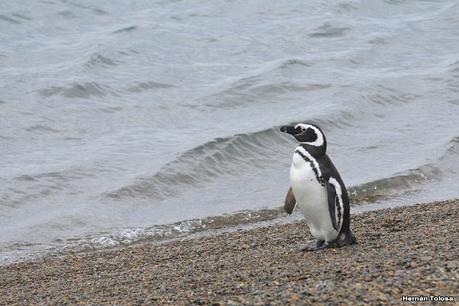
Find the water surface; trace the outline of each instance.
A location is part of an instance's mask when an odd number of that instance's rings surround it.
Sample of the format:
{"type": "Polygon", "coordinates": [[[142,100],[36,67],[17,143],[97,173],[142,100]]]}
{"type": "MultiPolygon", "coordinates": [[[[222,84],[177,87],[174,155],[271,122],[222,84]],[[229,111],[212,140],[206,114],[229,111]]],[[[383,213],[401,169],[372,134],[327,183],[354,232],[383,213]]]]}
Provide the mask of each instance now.
{"type": "Polygon", "coordinates": [[[330,155],[350,189],[354,208],[366,203],[382,207],[458,197],[459,145],[459,5],[456,1],[287,1],[271,4],[261,1],[72,1],[26,1],[0,3],[0,261],[4,262],[68,250],[88,249],[123,244],[143,239],[168,239],[199,231],[279,218],[282,214],[280,207],[288,187],[288,171],[295,142],[277,130],[280,125],[298,122],[316,122],[326,132],[330,155]]]}

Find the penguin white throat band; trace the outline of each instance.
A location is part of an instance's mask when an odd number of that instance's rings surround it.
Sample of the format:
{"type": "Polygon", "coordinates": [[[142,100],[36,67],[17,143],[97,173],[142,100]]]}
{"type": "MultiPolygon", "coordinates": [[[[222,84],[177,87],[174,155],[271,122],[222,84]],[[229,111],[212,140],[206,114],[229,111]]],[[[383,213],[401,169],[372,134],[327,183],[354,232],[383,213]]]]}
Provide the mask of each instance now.
{"type": "Polygon", "coordinates": [[[322,175],[319,164],[315,158],[306,150],[301,146],[300,146],[296,148],[295,153],[296,153],[302,157],[304,161],[309,163],[314,172],[316,176],[317,181],[322,185],[324,185],[324,181],[322,175]]]}

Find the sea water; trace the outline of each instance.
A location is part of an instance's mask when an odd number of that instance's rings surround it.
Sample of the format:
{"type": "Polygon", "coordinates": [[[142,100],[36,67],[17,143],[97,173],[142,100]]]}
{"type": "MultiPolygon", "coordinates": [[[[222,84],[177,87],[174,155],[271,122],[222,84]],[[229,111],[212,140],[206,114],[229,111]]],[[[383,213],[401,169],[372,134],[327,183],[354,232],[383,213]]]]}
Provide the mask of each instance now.
{"type": "Polygon", "coordinates": [[[455,1],[283,1],[272,3],[264,1],[89,1],[25,0],[0,2],[0,262],[4,263],[43,255],[121,245],[147,239],[154,241],[184,236],[197,232],[276,219],[283,216],[281,207],[289,185],[288,173],[295,142],[292,138],[279,132],[280,125],[300,122],[313,122],[321,126],[328,138],[328,153],[349,188],[353,209],[367,203],[376,208],[459,197],[459,3],[455,1]]]}

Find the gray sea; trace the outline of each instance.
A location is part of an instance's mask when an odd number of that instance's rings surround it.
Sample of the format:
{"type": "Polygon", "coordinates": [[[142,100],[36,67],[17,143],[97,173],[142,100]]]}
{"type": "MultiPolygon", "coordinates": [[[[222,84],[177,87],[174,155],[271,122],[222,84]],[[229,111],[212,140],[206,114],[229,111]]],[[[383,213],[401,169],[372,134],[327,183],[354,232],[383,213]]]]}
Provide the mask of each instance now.
{"type": "Polygon", "coordinates": [[[280,208],[289,186],[288,172],[296,141],[278,131],[281,125],[299,122],[316,122],[325,132],[329,143],[328,152],[350,190],[353,211],[403,205],[459,197],[459,2],[454,0],[434,1],[371,0],[254,1],[193,0],[187,1],[112,1],[22,0],[0,2],[0,263],[77,251],[124,245],[138,241],[161,241],[222,229],[288,219],[280,208]]]}

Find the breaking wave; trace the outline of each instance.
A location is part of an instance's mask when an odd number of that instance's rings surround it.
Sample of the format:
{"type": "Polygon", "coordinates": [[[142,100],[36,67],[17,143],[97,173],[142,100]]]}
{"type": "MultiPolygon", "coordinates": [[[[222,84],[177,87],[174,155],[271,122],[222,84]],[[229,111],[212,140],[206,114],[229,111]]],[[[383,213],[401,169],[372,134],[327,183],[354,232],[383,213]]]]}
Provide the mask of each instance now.
{"type": "Polygon", "coordinates": [[[279,147],[288,144],[289,140],[274,128],[249,134],[241,134],[225,138],[218,138],[187,151],[171,162],[163,166],[157,173],[150,177],[140,178],[132,185],[123,187],[115,191],[107,193],[107,197],[118,199],[129,197],[145,197],[159,199],[176,195],[184,186],[201,184],[212,180],[217,177],[225,175],[234,175],[250,167],[264,167],[279,157],[279,147]]]}

